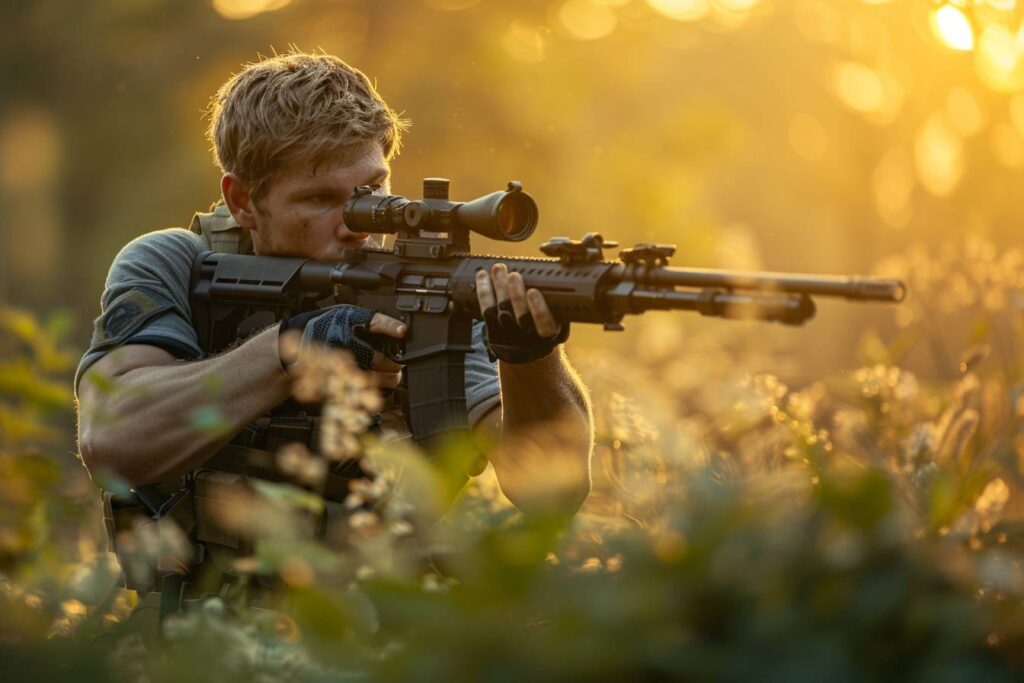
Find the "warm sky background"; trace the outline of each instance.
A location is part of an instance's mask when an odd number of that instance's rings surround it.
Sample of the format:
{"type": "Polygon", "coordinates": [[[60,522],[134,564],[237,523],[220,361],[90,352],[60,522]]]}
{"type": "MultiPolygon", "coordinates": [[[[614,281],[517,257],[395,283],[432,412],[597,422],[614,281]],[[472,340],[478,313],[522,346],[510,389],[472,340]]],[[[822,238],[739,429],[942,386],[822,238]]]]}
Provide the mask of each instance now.
{"type": "MultiPolygon", "coordinates": [[[[85,344],[107,267],[124,242],[150,229],[182,224],[217,197],[217,174],[203,138],[201,111],[218,84],[243,63],[291,45],[335,53],[374,77],[387,100],[414,122],[395,167],[395,192],[419,196],[422,176],[451,177],[453,199],[468,199],[519,178],[540,204],[541,222],[535,238],[508,253],[531,254],[548,237],[597,231],[625,243],[654,240],[678,244],[676,266],[747,267],[818,272],[870,272],[879,261],[918,245],[930,248],[971,235],[986,238],[1000,251],[1017,245],[1024,198],[1024,13],[1014,0],[522,0],[510,3],[493,0],[47,0],[0,6],[0,301],[39,311],[68,310],[74,315],[74,342],[85,344]]],[[[863,331],[876,327],[887,340],[895,331],[891,309],[822,302],[819,318],[803,331],[741,326],[798,359],[805,374],[852,366],[863,331]]],[[[729,322],[662,316],[635,323],[613,339],[594,330],[575,334],[576,344],[613,343],[630,352],[642,339],[678,345],[683,354],[692,335],[721,333],[729,322]]],[[[505,248],[478,238],[479,252],[505,248]]]]}

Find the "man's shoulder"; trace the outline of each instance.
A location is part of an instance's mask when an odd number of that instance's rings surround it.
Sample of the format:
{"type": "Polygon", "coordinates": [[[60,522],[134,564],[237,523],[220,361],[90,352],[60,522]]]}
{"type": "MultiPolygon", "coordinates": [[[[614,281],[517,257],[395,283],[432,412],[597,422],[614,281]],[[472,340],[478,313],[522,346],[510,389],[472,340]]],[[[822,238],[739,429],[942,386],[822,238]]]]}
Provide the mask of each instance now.
{"type": "Polygon", "coordinates": [[[147,233],[133,239],[121,249],[112,263],[107,282],[108,286],[119,280],[156,276],[180,279],[190,272],[197,255],[209,249],[201,236],[181,228],[168,228],[147,233]]]}
{"type": "Polygon", "coordinates": [[[146,233],[131,240],[121,251],[118,257],[127,256],[152,254],[179,255],[189,255],[194,256],[209,249],[202,236],[183,228],[174,227],[156,230],[146,233]]]}

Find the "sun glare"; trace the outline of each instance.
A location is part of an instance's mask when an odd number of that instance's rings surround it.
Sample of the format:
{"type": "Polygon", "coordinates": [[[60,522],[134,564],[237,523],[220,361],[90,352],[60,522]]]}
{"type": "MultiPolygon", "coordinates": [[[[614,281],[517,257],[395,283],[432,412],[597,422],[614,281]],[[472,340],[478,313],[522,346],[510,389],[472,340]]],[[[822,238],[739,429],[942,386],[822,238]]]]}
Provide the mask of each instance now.
{"type": "Polygon", "coordinates": [[[559,18],[567,31],[574,37],[581,40],[594,40],[608,35],[616,28],[617,20],[616,14],[608,6],[589,0],[569,0],[563,4],[558,13],[559,18]]]}
{"type": "Polygon", "coordinates": [[[975,43],[973,26],[962,11],[956,7],[946,4],[934,11],[931,17],[932,28],[936,35],[943,44],[952,49],[966,51],[973,49],[975,43]]]}
{"type": "Polygon", "coordinates": [[[707,0],[647,0],[647,4],[657,12],[671,19],[682,21],[697,21],[707,15],[710,9],[707,0]]]}
{"type": "Polygon", "coordinates": [[[290,4],[292,0],[212,0],[213,7],[220,15],[228,19],[234,19],[238,20],[250,18],[259,14],[280,9],[290,4]]]}

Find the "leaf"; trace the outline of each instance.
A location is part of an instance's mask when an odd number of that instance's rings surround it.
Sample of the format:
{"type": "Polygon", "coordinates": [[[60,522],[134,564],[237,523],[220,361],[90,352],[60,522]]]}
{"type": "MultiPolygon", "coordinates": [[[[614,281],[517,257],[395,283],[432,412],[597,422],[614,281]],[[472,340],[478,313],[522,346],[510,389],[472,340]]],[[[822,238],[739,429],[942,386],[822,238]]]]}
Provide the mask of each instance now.
{"type": "Polygon", "coordinates": [[[321,514],[324,508],[324,500],[317,494],[301,489],[289,484],[271,482],[254,478],[250,478],[249,482],[257,492],[270,502],[284,507],[303,510],[315,514],[321,514]]]}

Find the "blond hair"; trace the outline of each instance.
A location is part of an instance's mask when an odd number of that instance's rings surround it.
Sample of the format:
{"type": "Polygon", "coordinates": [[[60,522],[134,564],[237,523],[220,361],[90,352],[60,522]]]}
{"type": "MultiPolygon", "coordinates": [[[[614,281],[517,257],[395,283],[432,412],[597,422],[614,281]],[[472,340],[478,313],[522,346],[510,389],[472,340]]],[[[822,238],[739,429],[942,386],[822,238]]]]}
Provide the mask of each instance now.
{"type": "Polygon", "coordinates": [[[211,100],[207,113],[209,120],[207,136],[211,143],[215,161],[224,173],[234,173],[247,184],[254,197],[261,197],[276,174],[296,164],[308,164],[314,167],[325,161],[343,157],[371,141],[379,142],[386,158],[390,161],[399,151],[401,134],[409,123],[387,105],[364,74],[336,57],[325,54],[309,54],[293,51],[249,64],[223,84],[211,100]]]}

